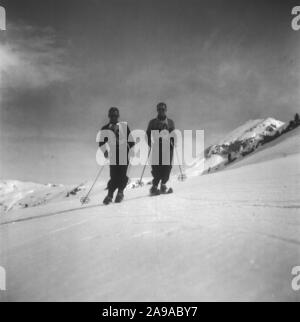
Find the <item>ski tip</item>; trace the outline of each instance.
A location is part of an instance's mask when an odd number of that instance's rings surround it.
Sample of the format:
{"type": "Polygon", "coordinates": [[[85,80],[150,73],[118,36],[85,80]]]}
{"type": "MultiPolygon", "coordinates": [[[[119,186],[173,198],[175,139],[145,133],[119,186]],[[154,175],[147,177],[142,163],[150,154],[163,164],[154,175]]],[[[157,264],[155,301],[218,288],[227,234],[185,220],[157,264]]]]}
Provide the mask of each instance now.
{"type": "Polygon", "coordinates": [[[160,196],[162,194],[159,192],[154,194],[152,193],[151,192],[149,196],[152,197],[160,196]]]}

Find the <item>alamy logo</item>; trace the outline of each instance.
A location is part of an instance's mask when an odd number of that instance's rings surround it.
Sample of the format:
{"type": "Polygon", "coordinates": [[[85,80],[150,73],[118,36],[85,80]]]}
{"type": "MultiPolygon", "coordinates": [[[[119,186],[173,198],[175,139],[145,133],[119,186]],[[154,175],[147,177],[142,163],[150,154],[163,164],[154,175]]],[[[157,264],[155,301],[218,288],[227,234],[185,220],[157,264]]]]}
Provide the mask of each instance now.
{"type": "Polygon", "coordinates": [[[292,271],[292,275],[295,276],[292,281],[292,289],[295,291],[300,291],[300,266],[295,266],[297,267],[293,267],[292,271]]]}
{"type": "Polygon", "coordinates": [[[292,9],[292,15],[295,16],[292,21],[292,29],[296,31],[299,31],[300,29],[300,6],[297,6],[292,9]]]}
{"type": "Polygon", "coordinates": [[[109,152],[105,158],[108,159],[111,165],[129,165],[136,166],[148,164],[155,165],[183,165],[192,166],[198,164],[204,170],[204,162],[199,162],[199,157],[203,154],[204,148],[204,130],[183,130],[185,131],[175,130],[169,133],[169,130],[160,130],[145,131],[136,129],[130,132],[126,122],[120,122],[115,126],[115,130],[108,129],[99,131],[96,138],[96,142],[100,144],[97,151],[96,158],[98,165],[102,166],[106,164],[106,160],[102,157],[105,152],[109,152]],[[128,151],[133,143],[135,147],[134,157],[128,158],[128,151]]]}
{"type": "Polygon", "coordinates": [[[6,29],[6,12],[4,7],[0,6],[0,29],[1,31],[5,31],[6,29]]]}
{"type": "Polygon", "coordinates": [[[1,266],[0,267],[0,291],[6,291],[6,273],[5,269],[1,266]]]}

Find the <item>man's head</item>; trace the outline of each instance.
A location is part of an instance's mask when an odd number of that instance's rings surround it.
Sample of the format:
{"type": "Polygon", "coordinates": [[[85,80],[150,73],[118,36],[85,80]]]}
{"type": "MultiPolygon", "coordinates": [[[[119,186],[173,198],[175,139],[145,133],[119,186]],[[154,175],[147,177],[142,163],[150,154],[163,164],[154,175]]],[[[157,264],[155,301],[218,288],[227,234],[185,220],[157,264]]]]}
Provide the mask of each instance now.
{"type": "Polygon", "coordinates": [[[167,105],[163,102],[162,102],[158,104],[157,107],[158,117],[160,118],[164,118],[166,117],[167,109],[167,105]]]}
{"type": "Polygon", "coordinates": [[[119,110],[117,107],[111,107],[109,110],[108,116],[111,123],[115,124],[118,123],[120,115],[119,110]]]}

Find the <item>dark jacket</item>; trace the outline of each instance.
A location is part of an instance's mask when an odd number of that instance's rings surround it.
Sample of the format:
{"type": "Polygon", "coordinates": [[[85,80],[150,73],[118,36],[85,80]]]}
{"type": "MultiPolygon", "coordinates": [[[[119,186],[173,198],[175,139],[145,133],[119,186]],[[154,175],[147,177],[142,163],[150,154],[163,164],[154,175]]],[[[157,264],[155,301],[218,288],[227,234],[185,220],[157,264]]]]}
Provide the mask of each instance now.
{"type": "MultiPolygon", "coordinates": [[[[157,118],[150,120],[147,130],[147,134],[148,144],[150,148],[151,146],[151,131],[157,131],[161,132],[162,130],[166,130],[170,133],[175,130],[175,125],[174,121],[168,118],[167,118],[164,120],[160,120],[157,118]]],[[[172,138],[171,138],[171,144],[173,147],[174,143],[174,139],[172,138]]]]}
{"type": "MultiPolygon", "coordinates": [[[[116,140],[115,142],[116,146],[115,145],[116,151],[116,161],[118,165],[119,163],[119,147],[123,144],[127,146],[127,164],[128,162],[128,153],[131,148],[136,144],[133,142],[128,141],[131,134],[131,132],[128,126],[127,127],[127,136],[126,134],[120,135],[120,130],[122,131],[123,127],[119,125],[120,123],[116,124],[108,123],[107,125],[103,126],[101,130],[100,137],[99,146],[103,152],[103,153],[107,153],[107,151],[105,147],[106,144],[110,145],[111,143],[108,138],[109,137],[106,137],[102,131],[107,130],[109,130],[113,132],[115,136],[116,140]]],[[[114,160],[111,155],[109,159],[114,160]]],[[[113,146],[110,146],[110,149],[113,150],[113,146]]],[[[126,127],[124,127],[125,131],[126,127]]]]}
{"type": "MultiPolygon", "coordinates": [[[[131,132],[128,126],[127,127],[127,140],[126,138],[125,142],[120,142],[120,131],[119,133],[120,128],[118,124],[115,124],[109,123],[107,124],[101,128],[101,131],[107,130],[111,130],[115,135],[116,139],[116,145],[118,146],[122,144],[127,144],[129,150],[131,148],[136,144],[133,142],[129,142],[128,140],[131,134],[131,132]]],[[[104,137],[100,135],[99,147],[103,146],[104,144],[109,143],[107,137],[104,137]]]]}
{"type": "Polygon", "coordinates": [[[147,130],[147,138],[149,147],[152,149],[152,165],[155,165],[157,161],[159,162],[159,165],[163,165],[164,156],[166,157],[165,152],[170,151],[170,166],[173,158],[174,144],[174,137],[169,138],[165,136],[165,139],[159,138],[159,141],[154,141],[158,139],[153,136],[153,146],[152,143],[152,131],[158,131],[159,133],[164,130],[167,130],[171,134],[175,129],[175,125],[172,119],[165,118],[163,121],[157,118],[150,121],[147,130]],[[158,160],[156,158],[158,155],[158,160]]]}

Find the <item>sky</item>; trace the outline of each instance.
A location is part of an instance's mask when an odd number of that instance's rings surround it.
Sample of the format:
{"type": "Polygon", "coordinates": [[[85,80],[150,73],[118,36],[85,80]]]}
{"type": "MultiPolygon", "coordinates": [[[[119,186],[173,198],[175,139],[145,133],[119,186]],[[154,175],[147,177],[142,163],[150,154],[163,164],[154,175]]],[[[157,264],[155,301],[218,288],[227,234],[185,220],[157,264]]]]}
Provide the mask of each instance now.
{"type": "Polygon", "coordinates": [[[100,127],[106,123],[108,107],[119,106],[122,120],[126,120],[132,129],[145,129],[150,119],[156,116],[156,103],[163,101],[167,103],[169,116],[180,130],[205,130],[205,145],[217,143],[224,135],[250,119],[272,117],[285,121],[290,120],[296,112],[300,112],[299,104],[300,56],[300,33],[291,29],[291,11],[298,1],[282,0],[87,0],[82,1],[74,0],[0,0],[0,4],[7,10],[7,31],[0,31],[0,179],[14,179],[30,181],[74,184],[93,179],[97,170],[95,137],[100,127]]]}

